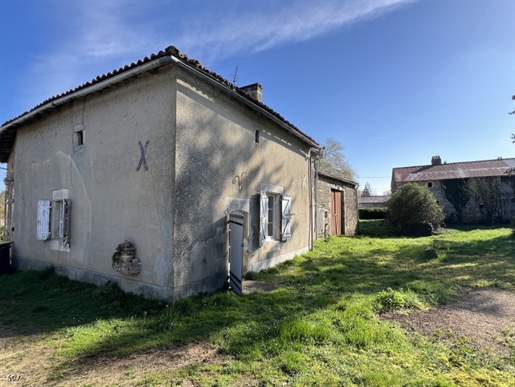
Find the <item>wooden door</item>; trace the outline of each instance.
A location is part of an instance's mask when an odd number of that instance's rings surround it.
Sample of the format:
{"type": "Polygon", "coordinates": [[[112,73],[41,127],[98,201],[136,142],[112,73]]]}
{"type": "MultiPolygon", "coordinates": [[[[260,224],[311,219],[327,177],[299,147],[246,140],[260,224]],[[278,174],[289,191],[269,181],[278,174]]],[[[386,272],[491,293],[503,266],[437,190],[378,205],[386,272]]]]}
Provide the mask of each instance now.
{"type": "Polygon", "coordinates": [[[342,215],[342,191],[331,190],[331,235],[341,235],[342,215]]]}

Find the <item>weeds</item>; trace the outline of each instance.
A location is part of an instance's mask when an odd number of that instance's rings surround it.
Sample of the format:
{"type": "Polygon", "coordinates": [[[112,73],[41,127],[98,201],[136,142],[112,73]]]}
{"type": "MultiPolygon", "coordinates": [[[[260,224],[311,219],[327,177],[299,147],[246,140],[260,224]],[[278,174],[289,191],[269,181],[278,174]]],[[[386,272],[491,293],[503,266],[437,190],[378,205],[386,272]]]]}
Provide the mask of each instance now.
{"type": "Polygon", "coordinates": [[[249,274],[248,279],[278,282],[284,286],[272,293],[255,293],[241,297],[227,291],[184,299],[173,305],[144,299],[121,291],[112,283],[97,287],[63,279],[50,270],[43,272],[25,272],[0,277],[0,322],[21,335],[39,334],[46,338],[44,345],[55,348],[56,365],[48,368],[45,382],[54,383],[65,380],[71,369],[98,357],[124,357],[176,345],[200,342],[207,347],[216,348],[224,360],[221,364],[199,362],[169,371],[148,371],[141,375],[127,370],[119,376],[120,384],[143,385],[181,384],[214,385],[333,385],[412,386],[493,385],[514,385],[515,348],[513,331],[507,331],[504,339],[513,351],[509,359],[496,358],[487,353],[475,354],[464,339],[447,348],[443,344],[447,339],[445,331],[432,340],[402,330],[398,327],[378,319],[377,312],[419,309],[455,300],[461,286],[498,286],[513,289],[515,266],[513,255],[515,241],[510,237],[511,230],[490,228],[453,230],[426,238],[398,238],[382,220],[366,222],[359,237],[333,237],[326,241],[317,241],[315,250],[268,271],[249,274]],[[423,255],[428,246],[439,254],[429,260],[423,255]]]}

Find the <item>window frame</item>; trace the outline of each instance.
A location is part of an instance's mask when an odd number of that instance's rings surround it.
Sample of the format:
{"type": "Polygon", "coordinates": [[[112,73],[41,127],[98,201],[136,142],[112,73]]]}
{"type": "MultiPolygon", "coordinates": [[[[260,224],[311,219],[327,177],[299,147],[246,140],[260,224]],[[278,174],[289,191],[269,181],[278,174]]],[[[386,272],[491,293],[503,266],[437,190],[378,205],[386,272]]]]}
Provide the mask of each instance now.
{"type": "Polygon", "coordinates": [[[260,200],[261,204],[260,215],[261,220],[260,233],[260,247],[267,241],[286,241],[291,239],[291,196],[283,193],[283,189],[281,187],[267,186],[268,189],[260,191],[260,200]],[[273,202],[272,206],[269,205],[272,200],[273,202]]]}
{"type": "Polygon", "coordinates": [[[266,216],[266,223],[267,225],[265,239],[268,240],[277,240],[277,216],[278,212],[277,210],[278,200],[279,194],[275,194],[267,193],[266,196],[267,207],[266,216]],[[272,206],[269,205],[272,200],[272,206]]]}
{"type": "Polygon", "coordinates": [[[38,200],[37,223],[37,233],[36,240],[50,241],[50,249],[69,252],[70,244],[70,227],[71,201],[68,197],[68,189],[54,190],[52,194],[52,200],[38,200]]]}

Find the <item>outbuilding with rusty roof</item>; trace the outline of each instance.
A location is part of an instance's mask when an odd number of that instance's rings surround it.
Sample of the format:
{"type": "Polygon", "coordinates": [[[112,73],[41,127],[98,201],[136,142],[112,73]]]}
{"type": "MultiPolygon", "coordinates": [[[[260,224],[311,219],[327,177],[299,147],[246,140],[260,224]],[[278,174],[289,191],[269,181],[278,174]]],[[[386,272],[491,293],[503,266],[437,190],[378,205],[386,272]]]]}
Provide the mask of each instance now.
{"type": "Polygon", "coordinates": [[[504,221],[509,222],[515,215],[515,158],[511,158],[448,163],[442,161],[440,156],[433,156],[429,165],[392,168],[392,194],[400,186],[407,183],[415,183],[423,185],[433,192],[445,214],[448,222],[472,223],[504,221]]]}

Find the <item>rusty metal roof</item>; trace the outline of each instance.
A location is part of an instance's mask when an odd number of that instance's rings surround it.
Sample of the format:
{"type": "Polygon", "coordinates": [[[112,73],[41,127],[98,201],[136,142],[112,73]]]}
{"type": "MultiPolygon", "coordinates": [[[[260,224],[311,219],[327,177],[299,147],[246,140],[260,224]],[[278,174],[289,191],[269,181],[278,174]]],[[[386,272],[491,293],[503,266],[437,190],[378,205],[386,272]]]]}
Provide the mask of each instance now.
{"type": "Polygon", "coordinates": [[[360,185],[356,182],[351,180],[336,176],[325,171],[320,170],[318,173],[319,177],[331,179],[332,180],[339,183],[342,183],[355,189],[360,185]]]}
{"type": "Polygon", "coordinates": [[[27,111],[18,116],[3,123],[0,129],[0,162],[7,162],[11,150],[16,136],[16,131],[19,126],[16,121],[23,121],[23,118],[41,108],[47,106],[51,107],[52,103],[65,97],[69,97],[66,103],[72,102],[74,93],[84,90],[92,86],[134,69],[157,59],[173,56],[178,59],[184,64],[198,70],[205,75],[211,78],[220,86],[235,92],[249,101],[258,108],[262,109],[277,119],[291,129],[292,133],[306,142],[313,146],[319,146],[317,142],[268,106],[248,96],[243,90],[216,73],[211,71],[202,65],[198,60],[189,58],[186,54],[180,53],[178,49],[173,46],[169,46],[164,50],[144,58],[108,73],[98,76],[94,79],[81,85],[60,94],[51,97],[27,111]]]}
{"type": "Polygon", "coordinates": [[[515,168],[515,158],[502,159],[475,161],[466,162],[448,163],[437,165],[414,166],[408,167],[393,168],[392,173],[392,181],[397,183],[408,182],[433,181],[455,179],[459,179],[477,177],[483,177],[504,176],[515,168]]]}

